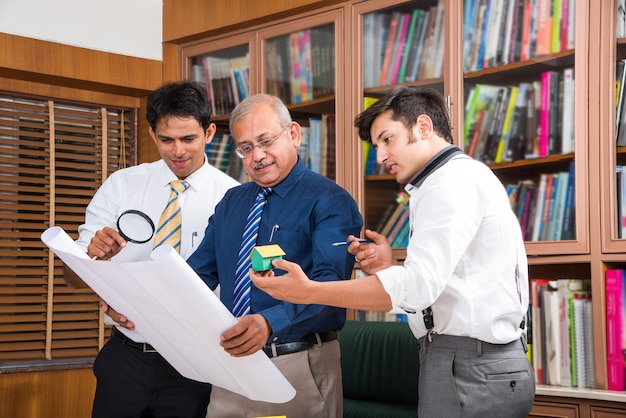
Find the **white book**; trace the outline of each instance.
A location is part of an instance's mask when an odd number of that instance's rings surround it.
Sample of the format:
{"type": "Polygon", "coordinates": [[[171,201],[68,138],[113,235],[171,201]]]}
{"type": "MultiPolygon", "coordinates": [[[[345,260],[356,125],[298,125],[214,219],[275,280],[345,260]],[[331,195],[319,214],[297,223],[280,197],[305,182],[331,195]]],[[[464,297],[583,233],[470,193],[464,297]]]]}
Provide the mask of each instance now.
{"type": "Polygon", "coordinates": [[[543,173],[540,175],[539,188],[535,202],[536,207],[535,212],[535,218],[533,221],[533,230],[532,234],[531,241],[539,241],[541,227],[543,215],[543,210],[545,199],[545,195],[546,185],[548,178],[549,174],[543,173]]]}
{"type": "Polygon", "coordinates": [[[622,38],[626,36],[626,0],[617,0],[616,9],[617,9],[616,16],[616,38],[622,38]]]}
{"type": "Polygon", "coordinates": [[[504,42],[503,40],[501,59],[499,63],[503,65],[508,64],[509,56],[509,52],[512,45],[515,40],[514,38],[515,34],[512,33],[512,29],[516,5],[516,0],[508,0],[508,5],[507,5],[504,28],[504,42]]]}
{"type": "Polygon", "coordinates": [[[575,145],[574,124],[575,119],[574,112],[575,108],[574,103],[574,90],[575,86],[574,79],[574,68],[568,68],[563,71],[563,100],[562,123],[562,143],[561,149],[563,154],[574,152],[575,145]]]}
{"type": "Polygon", "coordinates": [[[498,41],[500,36],[502,19],[502,11],[504,7],[504,0],[491,0],[490,5],[490,9],[486,35],[486,41],[487,43],[485,49],[483,63],[483,68],[493,67],[497,65],[497,60],[496,60],[498,49],[498,41]]]}
{"type": "Polygon", "coordinates": [[[570,328],[569,320],[568,303],[570,289],[569,279],[557,279],[558,321],[559,343],[560,354],[559,352],[560,382],[561,386],[568,387],[572,387],[571,378],[570,342],[569,330],[570,328]]]}
{"type": "Polygon", "coordinates": [[[375,38],[374,27],[375,25],[376,13],[368,13],[363,16],[363,61],[362,65],[363,69],[363,80],[364,88],[372,87],[376,85],[376,79],[374,79],[375,73],[374,68],[375,38]]]}

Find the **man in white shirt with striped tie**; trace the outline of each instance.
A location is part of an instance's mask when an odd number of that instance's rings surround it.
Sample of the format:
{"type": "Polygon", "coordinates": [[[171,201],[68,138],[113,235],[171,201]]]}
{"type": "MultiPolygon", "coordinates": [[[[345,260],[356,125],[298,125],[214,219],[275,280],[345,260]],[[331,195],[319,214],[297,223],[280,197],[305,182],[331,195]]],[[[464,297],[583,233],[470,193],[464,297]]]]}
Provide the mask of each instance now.
{"type": "MultiPolygon", "coordinates": [[[[118,170],[109,177],[95,194],[86,211],[85,223],[79,227],[78,245],[92,258],[122,262],[148,260],[154,247],[166,243],[172,245],[185,259],[193,253],[203,238],[208,219],[227,190],[237,185],[236,181],[209,164],[204,153],[205,145],[212,141],[216,130],[216,125],[210,122],[211,109],[204,86],[190,82],[166,83],[149,96],[147,106],[147,118],[150,125],[149,131],[162,158],[158,161],[118,170]],[[132,242],[132,237],[122,238],[116,227],[118,217],[127,210],[143,212],[157,230],[154,236],[132,242]]],[[[92,413],[92,417],[168,417],[205,418],[211,385],[184,378],[135,330],[132,322],[102,301],[102,307],[113,327],[111,337],[97,356],[94,365],[97,384],[92,413]]],[[[79,288],[87,286],[70,269],[65,268],[65,279],[69,286],[79,288]]]]}

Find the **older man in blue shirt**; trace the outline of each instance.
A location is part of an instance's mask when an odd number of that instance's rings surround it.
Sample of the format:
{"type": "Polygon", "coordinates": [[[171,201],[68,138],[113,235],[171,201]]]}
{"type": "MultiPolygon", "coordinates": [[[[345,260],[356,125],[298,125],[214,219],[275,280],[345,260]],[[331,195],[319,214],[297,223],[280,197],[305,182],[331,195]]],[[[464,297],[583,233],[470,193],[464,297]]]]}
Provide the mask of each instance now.
{"type": "Polygon", "coordinates": [[[234,356],[245,356],[262,349],[298,391],[295,398],[288,403],[276,404],[253,401],[224,389],[214,387],[207,416],[214,417],[279,415],[310,417],[342,416],[342,385],[337,331],[345,324],[345,309],[319,305],[299,305],[276,300],[250,283],[241,291],[237,271],[247,271],[247,267],[240,267],[241,237],[248,232],[249,214],[261,190],[267,195],[258,227],[256,245],[277,244],[286,252],[285,259],[299,263],[312,280],[325,281],[350,278],[355,259],[344,248],[331,246],[333,242],[344,241],[348,235],[358,235],[362,226],[362,218],[352,197],[334,182],[307,169],[298,156],[297,149],[301,141],[301,125],[293,121],[285,105],[277,97],[262,94],[250,97],[241,103],[230,115],[230,129],[235,139],[237,151],[252,181],[232,189],[217,206],[206,230],[205,237],[197,250],[188,260],[189,264],[212,289],[220,285],[220,299],[235,315],[239,315],[239,293],[249,294],[248,307],[238,319],[238,324],[223,333],[221,345],[234,356]]]}

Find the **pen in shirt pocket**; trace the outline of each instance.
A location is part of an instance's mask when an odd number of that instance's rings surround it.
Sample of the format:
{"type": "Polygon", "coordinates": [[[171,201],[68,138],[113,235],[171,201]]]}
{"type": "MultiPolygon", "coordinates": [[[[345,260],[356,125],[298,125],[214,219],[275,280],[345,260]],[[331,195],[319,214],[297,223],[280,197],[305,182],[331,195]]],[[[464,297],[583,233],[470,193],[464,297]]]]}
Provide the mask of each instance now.
{"type": "Polygon", "coordinates": [[[272,242],[273,237],[275,232],[276,231],[280,228],[278,224],[277,224],[273,226],[270,233],[269,242],[272,242]]]}
{"type": "Polygon", "coordinates": [[[192,234],[191,239],[191,247],[194,248],[195,248],[195,238],[198,237],[198,232],[194,231],[192,234]]]}

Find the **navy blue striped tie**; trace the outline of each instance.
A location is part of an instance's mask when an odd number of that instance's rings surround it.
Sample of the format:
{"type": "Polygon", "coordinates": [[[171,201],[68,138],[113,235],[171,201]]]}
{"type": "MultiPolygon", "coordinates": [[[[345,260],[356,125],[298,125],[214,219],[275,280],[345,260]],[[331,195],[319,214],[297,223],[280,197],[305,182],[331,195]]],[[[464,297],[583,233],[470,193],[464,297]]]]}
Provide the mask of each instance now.
{"type": "Polygon", "coordinates": [[[243,233],[241,247],[239,252],[235,279],[233,311],[234,316],[239,317],[250,313],[250,285],[249,270],[251,266],[251,262],[249,255],[256,244],[261,217],[266,200],[267,195],[271,194],[272,188],[262,188],[256,198],[247,218],[247,222],[243,233]]]}

